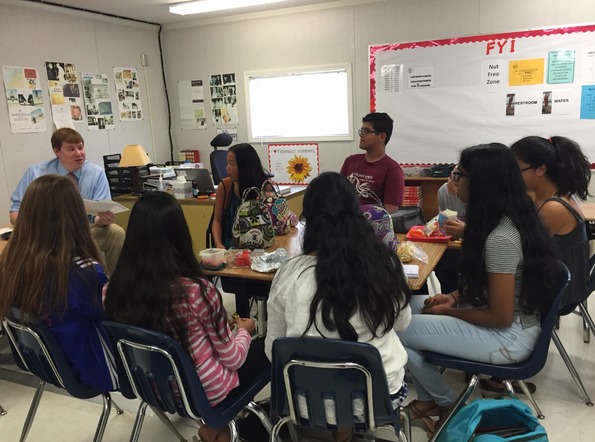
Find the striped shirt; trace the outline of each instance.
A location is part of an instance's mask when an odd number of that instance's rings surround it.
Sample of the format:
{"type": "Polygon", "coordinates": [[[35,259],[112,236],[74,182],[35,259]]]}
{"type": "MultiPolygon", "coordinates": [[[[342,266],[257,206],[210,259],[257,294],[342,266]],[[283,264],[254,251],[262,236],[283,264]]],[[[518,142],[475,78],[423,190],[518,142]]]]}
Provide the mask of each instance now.
{"type": "MultiPolygon", "coordinates": [[[[215,406],[224,399],[231,390],[239,385],[239,381],[237,371],[245,361],[252,338],[246,329],[240,329],[233,335],[226,321],[222,321],[217,325],[218,331],[212,324],[212,318],[217,317],[223,307],[215,287],[209,281],[204,281],[206,290],[203,298],[200,285],[188,278],[180,278],[180,283],[184,291],[183,296],[174,299],[173,310],[175,316],[185,324],[189,348],[187,349],[194,362],[199,377],[211,406],[215,406]]],[[[170,317],[165,319],[171,327],[171,334],[175,339],[180,340],[175,331],[170,317]]]]}
{"type": "Polygon", "coordinates": [[[515,274],[515,321],[519,321],[523,328],[529,328],[540,324],[540,318],[538,313],[530,314],[523,313],[522,309],[519,306],[519,299],[521,290],[522,278],[523,256],[522,245],[520,233],[510,218],[504,216],[501,221],[487,237],[484,249],[486,268],[487,273],[508,274],[515,274]]]}

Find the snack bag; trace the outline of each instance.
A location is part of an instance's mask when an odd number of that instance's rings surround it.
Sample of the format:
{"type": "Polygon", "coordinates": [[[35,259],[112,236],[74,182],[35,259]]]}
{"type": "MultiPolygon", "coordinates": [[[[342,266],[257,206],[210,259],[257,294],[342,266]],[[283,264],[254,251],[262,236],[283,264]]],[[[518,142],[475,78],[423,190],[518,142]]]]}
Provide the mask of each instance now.
{"type": "Polygon", "coordinates": [[[434,232],[438,232],[440,228],[439,223],[439,215],[434,216],[429,222],[426,223],[424,230],[425,236],[430,237],[434,232]]]}
{"type": "Polygon", "coordinates": [[[446,233],[444,230],[444,221],[447,220],[456,220],[458,215],[457,211],[449,210],[451,209],[447,209],[443,211],[441,211],[438,215],[438,227],[440,232],[446,235],[446,233]]]}

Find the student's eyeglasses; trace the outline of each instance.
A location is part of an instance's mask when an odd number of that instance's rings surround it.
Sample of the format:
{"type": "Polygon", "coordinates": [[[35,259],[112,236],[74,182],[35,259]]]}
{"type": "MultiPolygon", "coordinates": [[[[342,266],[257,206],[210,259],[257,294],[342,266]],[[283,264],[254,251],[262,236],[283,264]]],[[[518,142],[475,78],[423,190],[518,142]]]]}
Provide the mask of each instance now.
{"type": "Polygon", "coordinates": [[[468,175],[469,174],[465,173],[458,171],[453,171],[451,174],[451,178],[453,181],[458,183],[459,182],[461,177],[467,177],[468,175]]]}
{"type": "Polygon", "coordinates": [[[372,130],[368,128],[363,127],[358,130],[358,134],[361,136],[364,136],[372,133],[377,134],[381,133],[380,132],[372,130]]]}

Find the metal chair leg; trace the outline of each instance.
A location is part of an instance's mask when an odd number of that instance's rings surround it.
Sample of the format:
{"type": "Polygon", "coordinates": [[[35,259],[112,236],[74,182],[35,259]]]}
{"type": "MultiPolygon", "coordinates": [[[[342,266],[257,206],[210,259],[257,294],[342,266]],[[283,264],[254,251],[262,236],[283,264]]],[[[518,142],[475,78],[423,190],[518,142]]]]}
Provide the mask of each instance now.
{"type": "Polygon", "coordinates": [[[136,416],[131,435],[130,442],[138,442],[142,425],[144,420],[146,409],[148,404],[141,400],[136,416]]]}
{"type": "Polygon", "coordinates": [[[231,420],[228,424],[228,426],[230,430],[230,442],[238,442],[239,440],[239,434],[237,426],[237,424],[235,420],[231,420]]]}
{"type": "Polygon", "coordinates": [[[411,424],[409,415],[401,406],[400,411],[400,416],[403,420],[403,424],[402,424],[398,435],[398,439],[402,442],[412,442],[411,435],[411,424]]]}
{"type": "Polygon", "coordinates": [[[124,413],[123,409],[121,409],[113,399],[113,397],[111,401],[112,405],[116,408],[116,411],[117,415],[120,415],[124,413]]]}
{"type": "Polygon", "coordinates": [[[40,380],[32,401],[30,407],[29,411],[24,424],[20,440],[20,442],[24,442],[25,441],[31,426],[34,418],[42,395],[46,385],[46,381],[40,380]]]}
{"type": "Polygon", "coordinates": [[[178,431],[167,416],[160,410],[157,408],[150,405],[149,406],[152,410],[163,423],[174,433],[180,442],[187,442],[187,441],[178,431]]]}
{"type": "Polygon", "coordinates": [[[590,325],[588,321],[585,316],[585,311],[587,312],[587,316],[591,317],[588,313],[588,303],[587,305],[588,300],[586,298],[579,306],[581,313],[583,325],[583,342],[586,343],[590,343],[590,328],[589,330],[590,325]]]}
{"type": "Polygon", "coordinates": [[[246,405],[245,409],[247,409],[258,417],[260,421],[268,433],[270,434],[272,429],[272,425],[270,420],[266,412],[257,404],[253,400],[246,405]]]}
{"type": "Polygon", "coordinates": [[[438,439],[442,431],[447,425],[450,420],[465,404],[468,399],[475,389],[479,381],[479,376],[473,373],[467,387],[460,395],[452,409],[447,417],[438,429],[434,433],[432,437],[428,442],[436,442],[438,439]]]}
{"type": "Polygon", "coordinates": [[[112,405],[111,397],[109,393],[105,393],[102,395],[103,401],[103,409],[97,428],[93,442],[101,442],[103,437],[109,416],[111,409],[111,403],[112,405]]]}
{"type": "Polygon", "coordinates": [[[7,412],[0,404],[0,416],[3,416],[7,414],[7,412]]]}
{"type": "Polygon", "coordinates": [[[583,384],[581,379],[563,345],[558,336],[555,330],[552,335],[552,339],[556,346],[572,377],[580,391],[588,406],[593,406],[593,403],[590,398],[583,384]]]}
{"type": "MultiPolygon", "coordinates": [[[[287,416],[286,416],[274,425],[271,431],[269,442],[278,442],[282,439],[279,438],[279,432],[282,426],[287,423],[291,423],[291,417],[287,416]]],[[[296,442],[298,441],[293,441],[296,442]]]]}

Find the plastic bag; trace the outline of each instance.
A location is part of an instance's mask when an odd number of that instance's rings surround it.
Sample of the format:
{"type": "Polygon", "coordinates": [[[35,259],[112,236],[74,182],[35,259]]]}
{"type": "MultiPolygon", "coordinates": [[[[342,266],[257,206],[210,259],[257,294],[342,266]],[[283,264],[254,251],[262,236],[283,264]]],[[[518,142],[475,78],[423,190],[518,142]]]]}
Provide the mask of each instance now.
{"type": "Polygon", "coordinates": [[[425,251],[420,247],[411,241],[405,241],[398,244],[397,256],[401,259],[402,263],[408,263],[415,259],[427,264],[428,262],[428,257],[425,251]]]}

